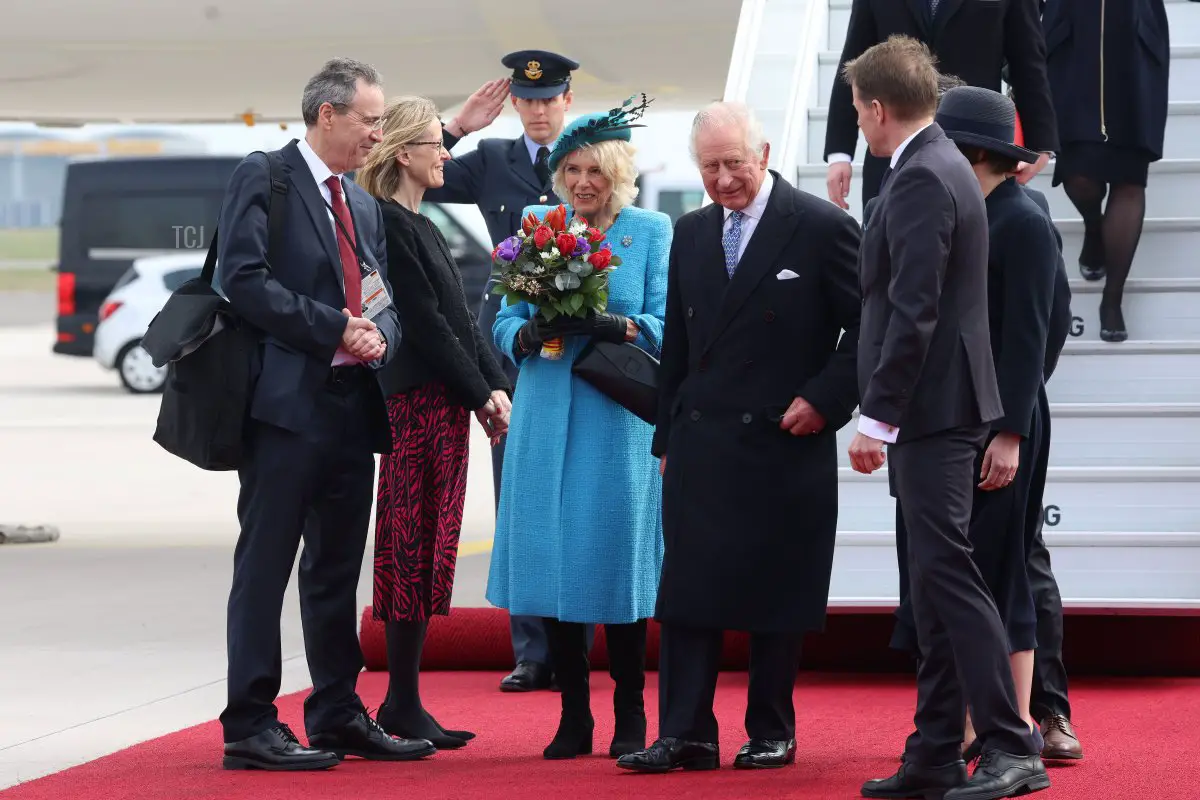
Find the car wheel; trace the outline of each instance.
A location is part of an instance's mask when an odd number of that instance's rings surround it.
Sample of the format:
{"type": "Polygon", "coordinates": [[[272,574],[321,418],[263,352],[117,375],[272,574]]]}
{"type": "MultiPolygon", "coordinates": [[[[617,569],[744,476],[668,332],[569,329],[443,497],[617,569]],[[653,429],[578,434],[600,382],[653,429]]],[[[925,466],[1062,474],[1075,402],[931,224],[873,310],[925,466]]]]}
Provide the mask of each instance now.
{"type": "Polygon", "coordinates": [[[167,368],[154,366],[151,357],[140,345],[140,340],[136,340],[123,347],[116,359],[117,371],[123,386],[132,393],[141,394],[161,392],[165,384],[167,376],[167,368]]]}

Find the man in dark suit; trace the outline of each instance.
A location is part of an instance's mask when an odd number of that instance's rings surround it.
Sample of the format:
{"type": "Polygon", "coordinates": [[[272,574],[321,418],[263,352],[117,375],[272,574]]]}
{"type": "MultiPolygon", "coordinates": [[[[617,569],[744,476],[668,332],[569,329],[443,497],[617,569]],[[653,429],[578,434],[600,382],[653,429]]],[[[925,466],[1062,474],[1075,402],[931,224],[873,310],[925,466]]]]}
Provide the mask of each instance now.
{"type": "MultiPolygon", "coordinates": [[[[1046,54],[1038,0],[853,0],[850,20],[837,74],[841,75],[846,63],[893,34],[901,34],[925,42],[937,57],[939,71],[957,76],[969,85],[1000,91],[1002,70],[1007,62],[1027,147],[1042,154],[1039,161],[1022,169],[1018,179],[1025,184],[1043,169],[1058,146],[1057,125],[1046,73],[1046,54]]],[[[852,174],[851,164],[858,136],[855,113],[848,85],[835,79],[829,103],[825,150],[828,167],[827,187],[830,200],[846,209],[852,174]]],[[[867,153],[864,158],[861,200],[864,205],[877,194],[887,161],[867,153]]]]}
{"type": "MultiPolygon", "coordinates": [[[[513,71],[510,77],[485,83],[465,104],[460,114],[443,128],[444,145],[450,150],[465,136],[486,126],[496,118],[510,92],[512,105],[521,118],[524,134],[516,139],[482,139],[475,150],[445,162],[443,187],[426,191],[426,201],[476,205],[484,217],[493,246],[520,229],[521,211],[529,205],[561,203],[553,191],[547,159],[564,127],[573,97],[570,86],[571,74],[581,65],[565,56],[541,50],[522,50],[504,56],[502,64],[513,71]]],[[[516,668],[500,682],[500,690],[517,692],[548,688],[552,682],[548,642],[541,618],[518,615],[509,618],[516,668]]],[[[487,341],[492,342],[492,327],[501,306],[502,294],[490,292],[490,283],[479,308],[478,323],[487,341]]],[[[505,439],[491,450],[496,506],[500,496],[505,439]]],[[[508,356],[493,348],[493,352],[515,388],[519,370],[508,356]]],[[[595,626],[587,626],[589,648],[595,626]]]]}
{"type": "Polygon", "coordinates": [[[374,494],[374,453],[391,451],[390,430],[376,373],[401,339],[394,306],[372,307],[363,318],[363,298],[382,287],[391,297],[380,209],[371,197],[341,174],[358,169],[379,139],[384,100],[377,71],[361,62],[335,58],[306,84],[301,102],[307,135],[280,151],[288,194],[274,194],[266,160],[251,154],[234,170],[219,219],[219,283],[237,314],[261,333],[261,359],[252,397],[238,508],[241,530],[234,554],[234,573],[228,607],[228,703],[222,714],[226,769],[326,769],[347,755],[384,760],[418,759],[435,752],[430,742],[392,739],[368,716],[355,688],[363,663],[357,634],[358,608],[356,596],[374,494]],[[298,575],[305,647],[314,688],[304,704],[308,748],[278,718],[274,703],[281,683],[280,614],[300,539],[305,540],[298,575]],[[268,203],[284,203],[285,221],[277,249],[268,249],[268,203]]]}
{"type": "Polygon", "coordinates": [[[795,760],[795,715],[792,698],[803,633],[824,627],[836,534],[838,503],[836,431],[850,419],[858,399],[855,360],[861,304],[857,279],[858,226],[851,216],[792,186],[767,167],[770,149],[753,115],[741,105],[719,103],[699,113],[693,144],[705,188],[714,204],[683,216],[675,226],[670,257],[665,332],[661,363],[659,415],[652,450],[664,463],[663,512],[665,550],[655,615],[662,625],[659,738],[649,749],[619,759],[622,768],[648,772],[719,767],[718,730],[712,708],[725,629],[751,633],[749,686],[745,722],[749,740],[733,760],[738,768],[784,767],[795,760]]]}
{"type": "Polygon", "coordinates": [[[888,442],[889,475],[907,526],[910,591],[921,654],[914,733],[906,744],[905,762],[894,777],[866,782],[861,790],[865,797],[902,797],[945,791],[947,800],[1000,797],[1050,786],[1030,731],[1018,711],[1005,631],[993,600],[971,558],[968,536],[975,463],[991,422],[1003,416],[991,353],[987,306],[988,232],[983,196],[968,161],[933,121],[938,102],[937,75],[929,49],[909,37],[892,37],[847,64],[844,78],[851,84],[860,126],[874,155],[890,159],[888,175],[864,236],[859,264],[863,303],[858,364],[861,414],[849,454],[854,470],[869,474],[884,465],[883,443],[888,442]],[[961,752],[967,704],[983,750],[979,765],[969,780],[961,752]]]}

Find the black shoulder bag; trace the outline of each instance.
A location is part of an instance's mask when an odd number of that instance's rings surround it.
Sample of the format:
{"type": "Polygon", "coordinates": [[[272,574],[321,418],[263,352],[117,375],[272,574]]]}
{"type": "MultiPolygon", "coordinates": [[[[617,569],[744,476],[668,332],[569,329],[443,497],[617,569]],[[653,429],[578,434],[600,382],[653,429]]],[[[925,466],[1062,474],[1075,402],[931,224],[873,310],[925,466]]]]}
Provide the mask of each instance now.
{"type": "MultiPolygon", "coordinates": [[[[236,314],[229,302],[214,289],[219,230],[214,232],[201,275],[179,286],[150,324],[141,344],[158,367],[168,363],[168,372],[153,440],[169,452],[207,471],[237,470],[243,459],[245,425],[258,368],[260,332],[236,314]]],[[[284,199],[288,190],[279,152],[264,153],[269,162],[271,189],[268,199],[268,264],[271,252],[277,252],[285,212],[284,199]]]]}

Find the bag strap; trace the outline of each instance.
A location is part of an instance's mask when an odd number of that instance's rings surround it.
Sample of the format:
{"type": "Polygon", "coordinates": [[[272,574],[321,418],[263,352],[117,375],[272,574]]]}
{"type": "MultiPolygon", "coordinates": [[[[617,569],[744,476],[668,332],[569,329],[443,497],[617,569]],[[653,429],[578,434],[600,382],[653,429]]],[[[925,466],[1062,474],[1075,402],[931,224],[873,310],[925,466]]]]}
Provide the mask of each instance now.
{"type": "MultiPolygon", "coordinates": [[[[268,197],[268,241],[267,260],[270,264],[270,254],[277,250],[280,240],[285,213],[284,198],[288,191],[287,182],[284,178],[282,156],[278,151],[253,151],[262,154],[267,158],[269,170],[270,190],[268,197]]],[[[215,229],[199,280],[211,286],[215,273],[218,248],[219,229],[215,229]]]]}

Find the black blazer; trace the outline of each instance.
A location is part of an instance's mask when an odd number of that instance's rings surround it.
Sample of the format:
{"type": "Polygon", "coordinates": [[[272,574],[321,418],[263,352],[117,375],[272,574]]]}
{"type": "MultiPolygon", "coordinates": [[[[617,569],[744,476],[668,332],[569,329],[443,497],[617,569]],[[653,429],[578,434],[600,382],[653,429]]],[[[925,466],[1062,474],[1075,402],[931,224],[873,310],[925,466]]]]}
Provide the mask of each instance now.
{"type": "Polygon", "coordinates": [[[857,115],[853,106],[851,89],[841,76],[844,64],[893,34],[902,34],[925,42],[938,59],[938,70],[958,77],[970,85],[1001,91],[1001,70],[1007,60],[1017,108],[1021,118],[1027,148],[1041,152],[1058,152],[1059,146],[1057,127],[1046,71],[1046,52],[1039,15],[1038,0],[941,0],[935,20],[930,19],[929,0],[854,0],[845,42],[829,104],[825,157],[836,151],[853,155],[858,136],[857,115]]]}
{"type": "MultiPolygon", "coordinates": [[[[1063,257],[1061,235],[1057,227],[1052,225],[1059,256],[1056,269],[1052,305],[1048,328],[1043,374],[1043,380],[1048,382],[1053,374],[1071,328],[1073,319],[1071,304],[1072,295],[1063,257]]],[[[1023,186],[1024,191],[1037,205],[1048,220],[1052,220],[1047,199],[1043,193],[1028,186],[1023,186]]]]}
{"type": "Polygon", "coordinates": [[[918,134],[905,148],[890,179],[886,182],[865,229],[859,263],[864,305],[859,339],[858,370],[862,414],[880,422],[899,427],[898,443],[955,427],[989,423],[1003,416],[991,351],[988,317],[988,222],[982,194],[975,175],[966,159],[935,122],[918,134]]]}
{"type": "MultiPolygon", "coordinates": [[[[318,402],[347,322],[340,310],[346,306],[343,270],[327,206],[295,139],[281,150],[288,184],[281,249],[270,264],[267,260],[267,202],[271,190],[267,158],[251,153],[233,170],[219,217],[218,281],[236,313],[263,332],[260,371],[252,394],[250,415],[255,419],[301,434],[324,434],[318,402]]],[[[386,286],[388,275],[383,225],[377,201],[352,181],[343,179],[344,194],[367,265],[378,268],[386,286]]],[[[390,306],[373,320],[388,342],[384,362],[391,360],[401,343],[400,321],[394,306],[390,306]]],[[[381,392],[373,408],[372,431],[376,452],[390,452],[392,439],[381,392]]]]}
{"type": "Polygon", "coordinates": [[[396,303],[411,330],[419,332],[404,339],[394,357],[380,376],[384,390],[390,396],[433,382],[445,385],[450,401],[473,411],[485,406],[492,391],[510,391],[511,387],[485,341],[468,307],[460,274],[442,234],[432,222],[389,199],[380,201],[387,244],[389,274],[396,289],[396,303]]]}
{"type": "Polygon", "coordinates": [[[992,430],[1016,434],[1027,439],[1043,378],[1048,346],[1049,327],[1054,304],[1055,284],[1061,258],[1061,244],[1052,222],[1014,179],[1010,178],[995,189],[986,199],[989,234],[988,312],[992,350],[1004,416],[992,422],[992,430]]]}

